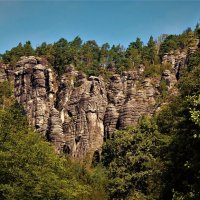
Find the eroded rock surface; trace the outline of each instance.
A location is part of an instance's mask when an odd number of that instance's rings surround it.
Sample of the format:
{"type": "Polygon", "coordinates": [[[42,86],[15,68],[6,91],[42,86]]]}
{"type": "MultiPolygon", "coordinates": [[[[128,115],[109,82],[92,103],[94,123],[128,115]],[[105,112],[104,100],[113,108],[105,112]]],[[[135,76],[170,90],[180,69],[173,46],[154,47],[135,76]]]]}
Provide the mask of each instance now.
{"type": "Polygon", "coordinates": [[[5,64],[4,66],[1,62],[0,65],[0,82],[2,82],[7,80],[7,76],[5,68],[5,64]]]}
{"type": "Polygon", "coordinates": [[[29,57],[22,57],[20,61],[16,64],[15,79],[15,96],[17,100],[24,108],[27,114],[28,119],[30,124],[31,125],[44,135],[46,134],[48,124],[48,120],[51,108],[53,107],[56,95],[57,89],[55,75],[50,68],[48,68],[40,63],[40,59],[31,56],[29,57]]]}
{"type": "Polygon", "coordinates": [[[171,73],[170,70],[164,70],[162,74],[161,80],[164,80],[166,83],[167,89],[169,90],[174,86],[177,81],[177,79],[174,73],[171,73]]]}
{"type": "Polygon", "coordinates": [[[180,70],[182,68],[185,66],[187,57],[187,53],[185,52],[181,52],[177,50],[178,51],[173,52],[175,51],[172,51],[168,53],[165,54],[162,59],[162,64],[167,64],[167,63],[171,64],[172,69],[174,69],[176,73],[177,74],[180,70]]]}
{"type": "Polygon", "coordinates": [[[104,117],[107,104],[107,99],[105,86],[103,81],[101,77],[96,77],[92,76],[87,79],[85,75],[77,72],[72,69],[74,68],[68,68],[66,72],[62,77],[60,86],[57,98],[57,107],[61,115],[63,126],[64,139],[65,143],[65,147],[69,153],[74,157],[80,157],[84,156],[88,153],[100,150],[102,146],[103,142],[104,129],[103,122],[104,117]]]}
{"type": "MultiPolygon", "coordinates": [[[[197,44],[195,47],[191,47],[186,51],[182,51],[182,52],[178,50],[174,51],[170,51],[170,52],[165,54],[162,58],[162,64],[169,64],[171,68],[170,69],[172,73],[176,76],[176,79],[179,79],[181,75],[181,71],[184,69],[187,64],[188,59],[190,55],[197,51],[197,44]]],[[[198,42],[197,43],[198,45],[198,42]]]]}
{"type": "Polygon", "coordinates": [[[34,128],[49,139],[55,146],[57,151],[69,154],[73,157],[82,158],[86,156],[90,156],[95,152],[100,152],[104,139],[109,138],[116,129],[122,129],[128,126],[136,125],[139,118],[145,114],[151,114],[154,110],[156,89],[153,87],[151,79],[147,78],[143,80],[141,77],[142,72],[140,68],[138,71],[131,71],[125,72],[121,75],[116,74],[112,76],[110,80],[106,85],[102,77],[98,77],[92,76],[88,77],[84,74],[75,70],[72,65],[68,67],[62,77],[58,81],[54,72],[47,66],[41,63],[41,58],[31,57],[22,57],[17,64],[15,74],[15,94],[17,101],[25,108],[29,122],[34,128]]]}
{"type": "Polygon", "coordinates": [[[108,89],[108,104],[104,118],[104,129],[106,138],[110,138],[113,133],[116,129],[122,129],[129,126],[133,126],[137,124],[138,120],[142,115],[151,113],[151,109],[155,103],[154,95],[155,97],[155,89],[154,89],[150,79],[146,78],[145,80],[141,81],[137,71],[132,71],[130,72],[125,72],[121,75],[115,75],[111,78],[108,89]]]}
{"type": "Polygon", "coordinates": [[[14,74],[12,69],[10,69],[9,65],[8,65],[1,63],[0,64],[0,82],[6,81],[10,80],[8,81],[12,81],[14,78],[14,74]]]}

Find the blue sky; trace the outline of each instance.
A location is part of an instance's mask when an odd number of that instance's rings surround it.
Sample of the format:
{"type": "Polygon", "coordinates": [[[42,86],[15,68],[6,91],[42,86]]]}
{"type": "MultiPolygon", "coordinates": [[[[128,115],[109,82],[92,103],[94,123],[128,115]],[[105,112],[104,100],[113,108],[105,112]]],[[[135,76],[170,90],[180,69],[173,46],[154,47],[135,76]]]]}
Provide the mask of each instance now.
{"type": "Polygon", "coordinates": [[[52,43],[63,37],[69,41],[78,35],[85,41],[92,39],[96,40],[99,45],[108,42],[111,44],[121,44],[125,46],[139,37],[146,43],[151,35],[156,38],[163,33],[172,34],[179,34],[188,27],[194,28],[197,22],[200,21],[200,1],[175,1],[169,0],[161,1],[152,1],[148,0],[144,1],[136,1],[132,0],[126,1],[104,1],[100,0],[92,1],[41,1],[37,0],[33,1],[28,0],[24,1],[10,0],[4,1],[0,0],[0,53],[15,46],[20,42],[24,43],[25,41],[30,40],[35,47],[43,42],[52,43]]]}

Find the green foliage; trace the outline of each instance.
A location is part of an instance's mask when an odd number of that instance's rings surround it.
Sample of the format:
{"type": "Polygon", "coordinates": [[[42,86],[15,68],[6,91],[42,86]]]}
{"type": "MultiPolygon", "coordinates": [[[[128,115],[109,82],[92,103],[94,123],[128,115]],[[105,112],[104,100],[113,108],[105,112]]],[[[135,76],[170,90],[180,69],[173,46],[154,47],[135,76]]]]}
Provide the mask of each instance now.
{"type": "Polygon", "coordinates": [[[195,30],[194,33],[190,27],[186,29],[179,37],[180,37],[179,42],[182,48],[187,48],[196,46],[196,41],[197,43],[195,35],[195,30]]]}
{"type": "Polygon", "coordinates": [[[109,60],[110,64],[112,64],[117,72],[120,73],[127,68],[128,64],[127,65],[127,60],[125,56],[126,52],[124,47],[121,45],[113,45],[110,50],[109,53],[109,60]]]}
{"type": "MultiPolygon", "coordinates": [[[[90,197],[87,199],[96,200],[104,200],[108,199],[107,191],[106,190],[108,181],[107,176],[107,172],[105,168],[104,168],[100,165],[97,166],[94,166],[96,167],[92,169],[92,172],[90,168],[90,182],[89,182],[92,189],[91,194],[90,192],[90,197]]],[[[87,200],[86,198],[85,200],[87,200]]]]}
{"type": "Polygon", "coordinates": [[[88,66],[86,67],[96,66],[96,68],[98,64],[99,48],[96,42],[97,41],[92,40],[91,41],[87,41],[87,42],[83,44],[81,51],[81,62],[82,64],[88,66]]]}
{"type": "MultiPolygon", "coordinates": [[[[167,200],[171,199],[176,200],[196,200],[200,199],[200,194],[199,190],[200,186],[200,158],[199,154],[200,138],[199,132],[200,128],[200,104],[199,100],[200,90],[200,70],[199,66],[194,66],[191,70],[182,72],[183,73],[178,85],[180,95],[169,97],[166,105],[161,107],[161,111],[156,114],[155,120],[145,117],[141,119],[137,128],[132,128],[125,130],[118,131],[114,134],[112,139],[106,141],[103,147],[102,161],[103,165],[107,168],[109,181],[108,182],[109,199],[152,199],[167,200]]],[[[164,97],[166,94],[166,82],[161,83],[161,92],[164,97]]]]}
{"type": "Polygon", "coordinates": [[[52,44],[48,44],[45,42],[44,42],[39,46],[37,47],[35,51],[37,56],[43,57],[43,58],[47,59],[47,61],[51,64],[49,65],[54,66],[55,60],[55,49],[53,45],[52,44]]]}
{"type": "Polygon", "coordinates": [[[3,81],[5,82],[0,83],[0,107],[4,106],[5,104],[6,106],[6,101],[7,101],[10,96],[11,98],[12,92],[11,82],[10,84],[8,81],[3,81]]]}
{"type": "Polygon", "coordinates": [[[166,81],[162,79],[160,82],[160,85],[159,90],[163,98],[165,98],[167,95],[168,90],[167,86],[166,81]]]}
{"type": "Polygon", "coordinates": [[[129,61],[129,68],[134,68],[134,67],[139,65],[140,64],[142,60],[141,55],[138,49],[130,47],[127,49],[127,53],[126,55],[129,61]]]}
{"type": "Polygon", "coordinates": [[[179,49],[186,50],[190,47],[194,47],[196,44],[196,39],[195,32],[192,31],[191,28],[187,28],[182,34],[178,35],[171,35],[167,36],[163,43],[161,44],[159,54],[161,58],[166,53],[170,53],[168,52],[173,51],[179,48],[179,49]]]}
{"type": "MultiPolygon", "coordinates": [[[[136,40],[130,43],[130,44],[126,50],[122,45],[113,45],[111,48],[108,42],[99,47],[95,40],[90,40],[83,43],[82,39],[78,36],[69,42],[66,39],[62,38],[53,44],[47,44],[45,41],[34,50],[31,45],[30,41],[27,41],[23,46],[20,42],[17,47],[15,47],[1,55],[3,62],[14,68],[17,62],[21,56],[37,55],[43,58],[49,62],[51,66],[57,73],[60,77],[65,71],[66,67],[72,64],[77,69],[87,74],[88,76],[93,75],[100,75],[104,76],[104,72],[110,71],[120,73],[125,70],[136,69],[140,64],[144,64],[147,68],[146,73],[147,76],[157,76],[158,66],[160,63],[159,55],[161,59],[163,55],[173,50],[182,50],[186,51],[189,47],[195,47],[200,34],[199,24],[193,32],[190,27],[179,35],[168,35],[164,34],[159,37],[157,43],[151,35],[147,44],[148,45],[144,45],[140,38],[136,38],[136,40]]],[[[199,53],[197,52],[189,57],[189,67],[191,69],[199,63],[199,53]]]]}
{"type": "Polygon", "coordinates": [[[195,95],[200,94],[200,89],[199,91],[200,85],[200,66],[196,66],[191,72],[185,72],[182,76],[182,77],[179,82],[178,86],[180,90],[182,96],[184,97],[188,95],[195,95]]]}
{"type": "MultiPolygon", "coordinates": [[[[165,117],[162,121],[162,130],[165,134],[172,135],[173,140],[166,150],[166,154],[164,158],[166,161],[168,170],[166,174],[164,174],[165,185],[166,185],[164,190],[162,194],[162,199],[170,199],[174,190],[175,191],[187,195],[187,193],[193,192],[196,197],[195,199],[199,199],[199,195],[198,190],[200,184],[199,175],[199,166],[200,168],[199,161],[200,160],[199,153],[199,148],[200,142],[198,138],[199,132],[199,128],[192,121],[190,117],[188,109],[188,104],[182,103],[172,107],[168,108],[172,118],[168,117],[168,121],[165,117]],[[173,109],[177,109],[174,111],[173,109]]],[[[179,102],[181,103],[181,98],[179,102]]]]}
{"type": "Polygon", "coordinates": [[[200,50],[199,48],[196,52],[190,55],[189,55],[188,59],[187,63],[188,61],[187,67],[189,71],[193,70],[194,67],[199,66],[200,66],[200,50]]]}
{"type": "MultiPolygon", "coordinates": [[[[67,158],[55,154],[53,147],[42,138],[29,127],[22,108],[15,102],[12,95],[13,91],[12,86],[9,82],[0,83],[0,199],[64,199],[101,200],[105,199],[166,200],[200,200],[200,156],[199,152],[200,140],[200,52],[198,48],[195,53],[190,55],[187,60],[187,68],[181,71],[181,78],[178,83],[179,95],[175,97],[167,97],[168,102],[161,108],[154,118],[142,117],[137,127],[118,131],[114,134],[112,139],[106,141],[103,147],[102,162],[98,165],[100,157],[99,153],[94,157],[93,168],[74,163],[67,158]],[[104,189],[107,188],[109,198],[104,189]]],[[[77,69],[89,75],[103,75],[106,80],[114,73],[136,68],[141,64],[145,65],[144,76],[158,77],[164,69],[169,69],[170,65],[160,65],[158,55],[162,57],[165,53],[176,50],[186,51],[190,47],[194,47],[200,35],[199,24],[193,32],[190,27],[179,35],[164,35],[159,38],[159,43],[155,42],[152,35],[145,46],[139,37],[126,49],[120,45],[110,46],[107,42],[100,47],[93,39],[83,43],[78,35],[74,40],[69,42],[63,38],[53,44],[43,43],[34,50],[29,41],[22,45],[22,43],[1,55],[1,61],[14,67],[21,56],[36,55],[46,59],[52,66],[59,76],[62,75],[68,65],[73,64],[77,69]],[[159,45],[160,49],[158,54],[159,45]]],[[[165,98],[167,94],[166,82],[162,80],[160,84],[161,95],[165,98]]]]}
{"type": "Polygon", "coordinates": [[[110,199],[159,199],[159,192],[162,186],[160,178],[163,169],[163,165],[158,155],[161,149],[161,146],[165,144],[166,142],[165,138],[158,133],[156,124],[151,120],[147,117],[141,120],[138,129],[130,129],[122,131],[118,131],[114,134],[113,139],[106,141],[103,147],[102,160],[103,165],[108,169],[109,176],[108,189],[110,195],[110,199]]]}
{"type": "Polygon", "coordinates": [[[129,48],[134,48],[138,50],[140,54],[142,52],[143,44],[143,43],[140,38],[137,37],[135,42],[130,43],[129,48]]]}
{"type": "Polygon", "coordinates": [[[199,131],[200,128],[199,123],[199,94],[200,90],[199,83],[200,79],[199,74],[199,67],[195,67],[191,72],[185,72],[185,76],[182,77],[179,83],[180,96],[172,98],[170,103],[163,108],[157,117],[157,122],[160,132],[167,135],[171,135],[172,140],[166,149],[166,153],[163,158],[167,164],[167,171],[163,175],[165,182],[165,188],[162,193],[162,199],[166,200],[171,199],[179,199],[196,200],[200,198],[199,187],[200,189],[200,181],[199,172],[200,167],[199,144],[200,146],[199,131]]]}
{"type": "Polygon", "coordinates": [[[32,46],[30,41],[28,41],[24,44],[23,48],[23,52],[24,56],[32,56],[36,53],[35,52],[32,46]]]}
{"type": "MultiPolygon", "coordinates": [[[[200,93],[199,95],[189,96],[188,95],[188,99],[187,99],[190,104],[191,104],[190,108],[190,112],[192,121],[200,127],[200,93]]],[[[198,136],[200,136],[199,134],[198,136]]]]}
{"type": "MultiPolygon", "coordinates": [[[[199,36],[200,30],[200,24],[198,23],[197,23],[195,28],[194,33],[198,36],[199,36]]],[[[196,37],[198,38],[200,37],[198,37],[196,37]]]]}
{"type": "Polygon", "coordinates": [[[109,53],[110,45],[107,43],[106,43],[101,46],[99,54],[100,54],[99,57],[100,66],[103,66],[105,69],[108,65],[109,59],[108,61],[109,57],[109,53]]]}
{"type": "Polygon", "coordinates": [[[130,43],[130,44],[126,51],[126,57],[128,58],[128,62],[129,68],[137,67],[140,63],[141,65],[142,59],[142,55],[141,55],[143,48],[143,44],[140,38],[137,38],[135,42],[130,43]]]}
{"type": "Polygon", "coordinates": [[[162,74],[164,70],[169,69],[167,70],[171,69],[171,64],[169,63],[165,63],[167,64],[161,64],[163,65],[158,64],[154,64],[153,66],[153,64],[149,65],[146,66],[144,72],[144,76],[146,77],[150,77],[155,78],[155,77],[159,78],[161,74],[162,74]]]}
{"type": "Polygon", "coordinates": [[[6,51],[2,56],[3,62],[7,64],[8,63],[14,68],[17,62],[21,56],[31,56],[35,54],[34,50],[31,45],[31,42],[29,41],[27,41],[23,46],[22,43],[19,43],[17,47],[12,48],[10,51],[6,51]]]}
{"type": "Polygon", "coordinates": [[[161,58],[165,53],[171,52],[169,51],[174,50],[178,48],[178,42],[177,40],[178,36],[174,35],[169,35],[169,37],[168,35],[162,44],[161,43],[159,54],[161,58]]]}
{"type": "Polygon", "coordinates": [[[150,63],[150,64],[154,64],[156,60],[157,54],[156,44],[152,36],[151,36],[147,44],[148,50],[148,56],[147,56],[150,63]]]}
{"type": "MultiPolygon", "coordinates": [[[[98,168],[88,170],[79,164],[72,163],[69,159],[60,156],[56,154],[54,148],[40,136],[40,135],[29,128],[27,121],[22,108],[11,99],[12,104],[4,108],[0,109],[0,190],[0,199],[10,200],[18,199],[22,200],[29,199],[49,199],[72,199],[93,200],[107,199],[104,186],[106,185],[106,177],[102,168],[98,167],[98,168]]],[[[1,98],[10,98],[10,89],[8,86],[3,89],[3,87],[9,83],[0,83],[1,93],[1,98]]]]}
{"type": "Polygon", "coordinates": [[[54,65],[53,65],[55,70],[59,76],[63,74],[65,68],[69,63],[69,56],[68,47],[69,45],[66,39],[62,38],[58,41],[59,42],[54,43],[54,48],[55,52],[54,57],[55,55],[54,65]]]}
{"type": "Polygon", "coordinates": [[[144,75],[146,77],[159,77],[162,72],[161,66],[159,65],[150,65],[146,67],[145,66],[144,75]]]}

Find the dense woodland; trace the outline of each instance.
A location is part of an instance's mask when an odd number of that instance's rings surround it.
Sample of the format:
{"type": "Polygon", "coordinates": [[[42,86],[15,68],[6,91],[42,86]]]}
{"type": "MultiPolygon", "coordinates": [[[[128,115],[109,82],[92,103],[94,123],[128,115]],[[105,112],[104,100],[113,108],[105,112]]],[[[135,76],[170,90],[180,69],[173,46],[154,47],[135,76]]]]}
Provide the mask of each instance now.
{"type": "MultiPolygon", "coordinates": [[[[112,138],[104,143],[100,164],[93,161],[92,166],[85,162],[79,164],[63,155],[56,155],[52,146],[28,126],[26,118],[22,108],[14,100],[12,83],[4,82],[0,84],[0,194],[0,199],[12,200],[17,199],[23,200],[28,199],[78,199],[86,200],[90,199],[101,200],[105,199],[150,200],[200,200],[200,194],[200,45],[196,52],[189,57],[187,65],[181,76],[177,86],[179,93],[175,96],[163,96],[164,106],[152,117],[143,116],[139,121],[138,126],[116,131],[112,138]]],[[[35,49],[27,42],[11,49],[1,56],[1,62],[10,65],[13,69],[20,56],[36,55],[44,58],[44,62],[47,60],[60,77],[67,66],[71,64],[88,75],[100,75],[107,77],[114,73],[137,68],[141,64],[145,66],[144,76],[154,77],[160,75],[165,67],[170,67],[161,65],[161,59],[164,54],[172,50],[187,51],[188,47],[193,47],[200,36],[199,24],[194,31],[189,28],[179,35],[162,35],[156,42],[151,36],[146,46],[139,37],[126,49],[119,45],[110,47],[108,43],[98,46],[94,40],[83,43],[80,37],[76,37],[73,41],[69,42],[65,39],[61,39],[53,44],[43,43],[35,49]]]]}

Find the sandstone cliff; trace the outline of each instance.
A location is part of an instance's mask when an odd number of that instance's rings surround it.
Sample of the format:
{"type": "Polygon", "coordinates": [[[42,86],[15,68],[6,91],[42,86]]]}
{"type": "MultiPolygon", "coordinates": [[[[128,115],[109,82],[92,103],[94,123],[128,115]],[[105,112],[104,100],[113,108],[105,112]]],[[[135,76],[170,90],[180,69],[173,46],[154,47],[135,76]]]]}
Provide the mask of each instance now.
{"type": "Polygon", "coordinates": [[[0,63],[0,82],[6,81],[9,80],[13,80],[14,79],[14,75],[13,70],[9,67],[10,66],[2,63],[0,63]]]}
{"type": "MultiPolygon", "coordinates": [[[[38,57],[31,56],[27,57],[21,57],[20,61],[17,63],[14,75],[15,84],[15,96],[18,102],[23,106],[29,120],[29,124],[55,145],[57,152],[68,154],[76,158],[82,158],[86,156],[91,156],[95,152],[99,153],[101,149],[104,140],[111,137],[113,133],[116,129],[121,129],[137,124],[139,118],[143,115],[152,114],[156,108],[156,97],[158,93],[159,81],[156,84],[155,79],[143,77],[144,66],[138,68],[138,70],[124,72],[120,75],[115,73],[106,83],[101,76],[97,77],[93,76],[88,77],[84,74],[75,70],[73,66],[67,67],[63,75],[58,79],[53,70],[38,57]]],[[[169,91],[173,87],[177,80],[181,70],[187,61],[187,54],[178,52],[174,53],[171,52],[163,57],[162,64],[170,63],[170,70],[165,70],[162,75],[160,80],[164,80],[169,91]]],[[[6,65],[1,65],[0,78],[1,81],[9,79],[13,73],[7,70],[6,65]]]]}
{"type": "Polygon", "coordinates": [[[155,90],[151,84],[151,80],[147,78],[143,80],[141,80],[139,75],[137,71],[131,71],[129,72],[124,72],[121,76],[116,74],[110,80],[108,86],[107,94],[108,98],[108,104],[104,118],[104,134],[106,138],[109,138],[116,129],[124,128],[130,126],[136,125],[138,120],[142,115],[151,113],[152,106],[156,103],[154,98],[155,94],[155,90]]]}
{"type": "Polygon", "coordinates": [[[47,66],[43,65],[40,58],[31,57],[22,57],[17,64],[15,72],[15,94],[17,101],[25,108],[30,125],[34,127],[39,132],[55,145],[57,151],[65,153],[75,157],[81,158],[87,155],[92,155],[95,151],[100,152],[104,139],[110,138],[115,130],[136,124],[141,115],[152,113],[155,103],[155,89],[152,84],[150,79],[141,79],[140,71],[133,71],[125,72],[121,75],[116,74],[111,77],[107,84],[101,76],[97,77],[93,76],[88,77],[84,74],[75,70],[72,65],[68,67],[62,77],[58,80],[55,73],[47,66]]]}

